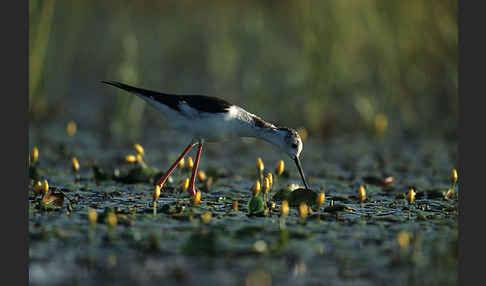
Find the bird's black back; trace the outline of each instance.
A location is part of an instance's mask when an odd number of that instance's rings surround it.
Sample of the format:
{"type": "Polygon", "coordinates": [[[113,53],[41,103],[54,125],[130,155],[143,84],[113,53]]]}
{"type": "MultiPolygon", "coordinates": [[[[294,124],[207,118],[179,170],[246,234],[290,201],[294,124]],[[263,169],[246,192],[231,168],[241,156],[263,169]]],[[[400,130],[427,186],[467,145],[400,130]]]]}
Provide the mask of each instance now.
{"type": "Polygon", "coordinates": [[[168,94],[150,90],[135,87],[115,81],[102,81],[102,82],[136,94],[150,98],[175,110],[180,111],[180,104],[185,102],[189,106],[202,112],[219,113],[226,112],[227,110],[232,104],[222,99],[215,97],[200,95],[182,95],[168,94]]]}

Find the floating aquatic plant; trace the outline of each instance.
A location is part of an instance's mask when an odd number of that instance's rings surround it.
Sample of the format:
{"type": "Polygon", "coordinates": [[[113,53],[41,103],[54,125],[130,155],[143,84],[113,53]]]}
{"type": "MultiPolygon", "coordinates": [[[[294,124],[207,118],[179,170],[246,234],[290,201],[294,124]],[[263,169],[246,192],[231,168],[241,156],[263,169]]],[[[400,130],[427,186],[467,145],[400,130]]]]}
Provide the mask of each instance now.
{"type": "Polygon", "coordinates": [[[316,202],[318,210],[318,219],[320,219],[321,207],[323,204],[325,200],[325,195],[324,191],[323,191],[319,193],[316,199],[316,202]]]}
{"type": "Polygon", "coordinates": [[[259,180],[256,180],[255,184],[252,187],[253,196],[254,196],[258,195],[261,190],[261,185],[259,180]]]}
{"type": "Polygon", "coordinates": [[[185,178],[182,183],[181,186],[181,193],[187,190],[189,186],[189,182],[190,182],[189,178],[185,178]]]}
{"type": "Polygon", "coordinates": [[[364,186],[360,184],[358,192],[358,196],[362,204],[366,199],[366,191],[364,186]]]}
{"type": "Polygon", "coordinates": [[[47,180],[44,180],[42,183],[41,192],[44,197],[48,192],[49,190],[49,185],[47,180]]]}
{"type": "Polygon", "coordinates": [[[74,172],[78,172],[80,168],[80,165],[78,159],[76,157],[72,157],[72,168],[74,172]]]}
{"type": "Polygon", "coordinates": [[[43,194],[43,183],[40,181],[36,181],[34,184],[33,190],[35,195],[37,196],[43,194]]]}
{"type": "Polygon", "coordinates": [[[289,215],[289,205],[287,201],[285,199],[283,202],[282,200],[281,211],[281,216],[283,216],[284,217],[289,215]]]}
{"type": "Polygon", "coordinates": [[[409,246],[410,242],[410,236],[408,232],[404,231],[400,231],[397,235],[397,242],[400,248],[406,248],[409,246]]]}
{"type": "Polygon", "coordinates": [[[130,155],[132,154],[128,155],[125,157],[125,161],[130,163],[134,163],[137,162],[137,159],[135,155],[130,155]]]}
{"type": "Polygon", "coordinates": [[[275,170],[275,174],[276,174],[274,181],[276,182],[272,182],[272,185],[277,185],[277,183],[283,173],[285,169],[285,164],[283,160],[279,160],[277,163],[275,170]]]}
{"type": "Polygon", "coordinates": [[[264,182],[264,199],[265,205],[267,204],[268,200],[269,193],[270,187],[270,181],[268,177],[265,177],[264,182]]]}
{"type": "Polygon", "coordinates": [[[30,158],[30,163],[33,164],[37,162],[38,160],[39,154],[39,150],[35,145],[32,149],[32,150],[30,158]]]}
{"type": "Polygon", "coordinates": [[[410,220],[411,205],[414,203],[416,194],[415,190],[412,188],[410,188],[408,193],[406,197],[409,205],[408,212],[408,217],[410,220]]]}
{"type": "Polygon", "coordinates": [[[325,200],[325,194],[324,192],[320,192],[317,197],[316,203],[319,209],[321,207],[325,200]]]}
{"type": "Polygon", "coordinates": [[[205,213],[201,214],[201,221],[202,223],[207,224],[211,221],[212,215],[210,212],[203,212],[205,213]]]}
{"type": "Polygon", "coordinates": [[[182,158],[181,159],[178,163],[178,166],[181,170],[185,165],[185,161],[184,157],[182,158]]]}
{"type": "Polygon", "coordinates": [[[289,214],[289,205],[287,201],[285,200],[283,200],[281,205],[279,222],[280,228],[281,230],[285,229],[285,219],[289,214]]]}
{"type": "Polygon", "coordinates": [[[256,195],[251,197],[248,203],[248,211],[249,215],[252,215],[263,214],[265,210],[264,206],[264,202],[261,196],[260,195],[256,195]]]}
{"type": "Polygon", "coordinates": [[[264,175],[263,177],[264,166],[263,161],[261,157],[258,157],[257,159],[257,163],[256,165],[257,169],[257,173],[260,180],[260,182],[263,186],[264,182],[264,175]]]}
{"type": "Polygon", "coordinates": [[[106,218],[106,223],[109,227],[114,228],[117,224],[117,217],[114,211],[111,211],[107,213],[106,218]]]}
{"type": "Polygon", "coordinates": [[[278,175],[276,176],[281,176],[283,173],[285,169],[285,164],[283,160],[279,160],[277,164],[277,166],[275,172],[278,175]]]}
{"type": "Polygon", "coordinates": [[[156,215],[157,211],[157,202],[160,196],[161,188],[159,185],[156,185],[154,189],[153,196],[153,214],[156,215]]]}
{"type": "Polygon", "coordinates": [[[197,190],[195,195],[192,199],[192,205],[194,206],[198,205],[201,201],[201,191],[197,190]]]}
{"type": "Polygon", "coordinates": [[[72,136],[75,135],[76,131],[77,131],[77,127],[75,122],[71,120],[71,121],[68,122],[66,128],[66,133],[68,136],[72,136]]]}
{"type": "Polygon", "coordinates": [[[458,173],[456,169],[454,169],[456,168],[452,169],[451,174],[451,178],[452,186],[453,188],[456,184],[458,180],[458,173]]]}
{"type": "Polygon", "coordinates": [[[145,154],[144,149],[140,144],[135,144],[133,145],[134,149],[138,152],[136,153],[139,154],[143,156],[145,154]]]}
{"type": "Polygon", "coordinates": [[[205,180],[206,182],[207,177],[206,173],[202,170],[199,170],[198,172],[198,176],[199,180],[204,182],[205,180]]]}
{"type": "Polygon", "coordinates": [[[95,225],[97,223],[98,215],[98,214],[95,209],[89,208],[88,213],[88,219],[91,225],[95,225]]]}
{"type": "Polygon", "coordinates": [[[252,190],[252,196],[248,202],[248,211],[249,215],[253,215],[260,214],[264,213],[265,208],[264,205],[264,201],[260,195],[259,196],[261,190],[260,181],[256,179],[255,185],[253,185],[252,190]]]}
{"type": "Polygon", "coordinates": [[[408,193],[407,194],[407,200],[409,204],[409,205],[414,203],[416,194],[415,190],[412,188],[410,188],[408,193]]]}
{"type": "Polygon", "coordinates": [[[193,160],[191,156],[189,156],[187,162],[186,166],[186,170],[189,172],[191,171],[194,165],[194,164],[193,160]]]}
{"type": "Polygon", "coordinates": [[[299,204],[298,211],[298,215],[301,219],[303,223],[303,221],[308,216],[309,212],[309,208],[308,205],[304,202],[302,202],[299,204]]]}

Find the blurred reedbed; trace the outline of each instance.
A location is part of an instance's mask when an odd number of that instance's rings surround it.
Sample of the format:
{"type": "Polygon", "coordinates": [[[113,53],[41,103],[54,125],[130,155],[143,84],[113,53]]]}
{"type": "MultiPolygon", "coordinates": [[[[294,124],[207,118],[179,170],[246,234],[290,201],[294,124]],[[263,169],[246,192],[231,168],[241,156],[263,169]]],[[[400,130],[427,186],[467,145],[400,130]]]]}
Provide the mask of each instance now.
{"type": "Polygon", "coordinates": [[[214,1],[207,3],[188,1],[31,1],[29,7],[30,26],[29,73],[29,107],[32,127],[48,122],[74,120],[87,128],[93,128],[115,137],[140,138],[144,126],[164,127],[165,122],[154,109],[146,108],[141,100],[101,86],[100,80],[117,80],[150,89],[176,93],[206,94],[224,98],[274,122],[294,127],[305,127],[312,136],[330,136],[356,133],[404,135],[409,134],[456,137],[455,131],[458,118],[458,46],[457,1],[323,1],[319,2],[297,1],[252,1],[238,2],[214,1]]]}

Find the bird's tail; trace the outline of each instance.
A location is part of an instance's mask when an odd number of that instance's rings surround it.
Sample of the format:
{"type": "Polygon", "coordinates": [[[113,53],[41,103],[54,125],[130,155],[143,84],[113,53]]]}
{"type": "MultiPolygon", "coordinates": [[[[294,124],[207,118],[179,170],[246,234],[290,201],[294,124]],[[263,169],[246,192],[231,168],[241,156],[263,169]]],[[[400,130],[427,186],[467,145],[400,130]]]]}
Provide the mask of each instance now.
{"type": "Polygon", "coordinates": [[[147,101],[152,104],[156,101],[156,102],[161,103],[168,106],[173,109],[178,110],[180,102],[180,95],[168,94],[159,92],[146,89],[139,88],[122,83],[115,81],[101,81],[103,83],[114,86],[124,90],[132,93],[147,101]]]}
{"type": "MultiPolygon", "coordinates": [[[[156,92],[148,90],[140,88],[139,88],[125,84],[120,82],[114,81],[100,81],[103,83],[117,87],[126,91],[142,95],[149,95],[154,93],[156,92]]],[[[161,93],[156,93],[159,94],[161,93]]]]}

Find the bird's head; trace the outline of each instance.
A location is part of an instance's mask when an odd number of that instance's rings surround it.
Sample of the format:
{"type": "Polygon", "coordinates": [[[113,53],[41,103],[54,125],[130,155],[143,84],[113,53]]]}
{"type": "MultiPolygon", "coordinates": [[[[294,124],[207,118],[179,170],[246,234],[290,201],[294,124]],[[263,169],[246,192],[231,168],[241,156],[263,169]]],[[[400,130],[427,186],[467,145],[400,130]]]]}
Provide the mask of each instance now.
{"type": "Polygon", "coordinates": [[[300,136],[296,130],[290,128],[282,127],[278,127],[277,132],[279,135],[280,139],[278,144],[281,150],[291,157],[291,159],[295,162],[301,176],[304,184],[307,189],[309,189],[300,161],[299,157],[303,148],[303,144],[300,136]]]}

